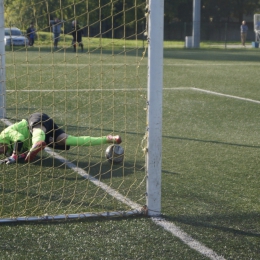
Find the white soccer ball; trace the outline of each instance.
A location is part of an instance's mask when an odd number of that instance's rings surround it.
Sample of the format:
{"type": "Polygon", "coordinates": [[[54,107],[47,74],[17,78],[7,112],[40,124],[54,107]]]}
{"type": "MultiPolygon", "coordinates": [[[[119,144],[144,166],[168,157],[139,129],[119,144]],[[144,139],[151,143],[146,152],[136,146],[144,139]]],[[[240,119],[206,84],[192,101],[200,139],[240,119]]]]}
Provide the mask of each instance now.
{"type": "Polygon", "coordinates": [[[106,148],[105,155],[107,159],[110,163],[117,164],[121,163],[123,161],[124,157],[124,149],[120,145],[112,144],[106,148]]]}

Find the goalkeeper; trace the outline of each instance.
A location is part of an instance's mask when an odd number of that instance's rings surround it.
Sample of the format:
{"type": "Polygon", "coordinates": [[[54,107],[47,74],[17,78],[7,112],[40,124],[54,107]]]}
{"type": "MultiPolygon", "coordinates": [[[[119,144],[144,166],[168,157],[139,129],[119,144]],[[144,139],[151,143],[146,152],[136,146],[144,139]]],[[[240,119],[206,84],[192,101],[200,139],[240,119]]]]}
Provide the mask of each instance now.
{"type": "Polygon", "coordinates": [[[10,164],[22,159],[23,159],[27,162],[33,161],[37,154],[47,146],[48,146],[54,149],[65,150],[69,150],[71,146],[91,146],[109,143],[115,143],[120,144],[122,140],[119,135],[114,136],[110,135],[106,136],[98,137],[83,136],[77,137],[67,134],[60,128],[54,122],[47,114],[41,113],[32,113],[27,120],[23,119],[23,120],[12,125],[3,130],[0,135],[0,154],[4,154],[8,157],[0,162],[1,163],[10,164]]]}

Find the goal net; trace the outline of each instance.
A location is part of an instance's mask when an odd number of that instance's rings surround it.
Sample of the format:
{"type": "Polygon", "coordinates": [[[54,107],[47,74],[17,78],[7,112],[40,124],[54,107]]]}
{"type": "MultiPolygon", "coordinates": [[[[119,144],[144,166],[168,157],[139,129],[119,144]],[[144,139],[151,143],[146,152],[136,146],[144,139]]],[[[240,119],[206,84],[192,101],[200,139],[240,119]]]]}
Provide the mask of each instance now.
{"type": "Polygon", "coordinates": [[[0,221],[7,221],[78,218],[93,216],[122,216],[133,214],[142,214],[146,203],[146,181],[144,145],[146,122],[147,78],[146,35],[147,25],[146,8],[147,0],[70,0],[48,1],[34,0],[32,1],[2,1],[4,13],[0,13],[1,17],[5,16],[4,26],[5,38],[0,40],[6,52],[1,54],[2,72],[0,99],[2,118],[0,123],[1,131],[8,126],[27,118],[33,113],[45,113],[51,117],[57,125],[70,135],[99,137],[110,135],[120,135],[123,141],[120,145],[124,148],[124,161],[119,164],[109,163],[104,155],[108,144],[92,146],[71,146],[69,150],[54,150],[49,147],[39,153],[32,163],[20,162],[8,165],[0,164],[0,221]]]}

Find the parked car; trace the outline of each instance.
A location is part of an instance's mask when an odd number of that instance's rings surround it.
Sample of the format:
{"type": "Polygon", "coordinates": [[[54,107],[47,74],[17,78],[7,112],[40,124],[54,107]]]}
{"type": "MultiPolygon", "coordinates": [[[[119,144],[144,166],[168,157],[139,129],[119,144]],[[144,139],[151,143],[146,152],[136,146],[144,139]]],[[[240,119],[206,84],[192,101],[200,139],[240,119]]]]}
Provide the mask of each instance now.
{"type": "Polygon", "coordinates": [[[29,42],[28,38],[24,35],[22,34],[21,30],[15,27],[10,27],[12,28],[5,28],[5,38],[4,36],[5,45],[26,46],[30,43],[29,42]]]}

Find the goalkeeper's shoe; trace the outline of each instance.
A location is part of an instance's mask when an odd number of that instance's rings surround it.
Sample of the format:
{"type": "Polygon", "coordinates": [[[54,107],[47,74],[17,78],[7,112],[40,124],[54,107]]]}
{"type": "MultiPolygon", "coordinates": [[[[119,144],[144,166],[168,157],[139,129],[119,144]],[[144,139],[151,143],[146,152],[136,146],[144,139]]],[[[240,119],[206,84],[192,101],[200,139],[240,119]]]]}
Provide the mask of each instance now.
{"type": "Polygon", "coordinates": [[[46,147],[46,143],[43,141],[37,141],[39,142],[35,143],[29,151],[25,159],[26,163],[28,160],[29,162],[33,161],[37,154],[46,147]]]}
{"type": "Polygon", "coordinates": [[[107,137],[107,142],[109,143],[113,143],[120,144],[122,141],[121,137],[118,135],[115,136],[109,135],[107,137]]]}

